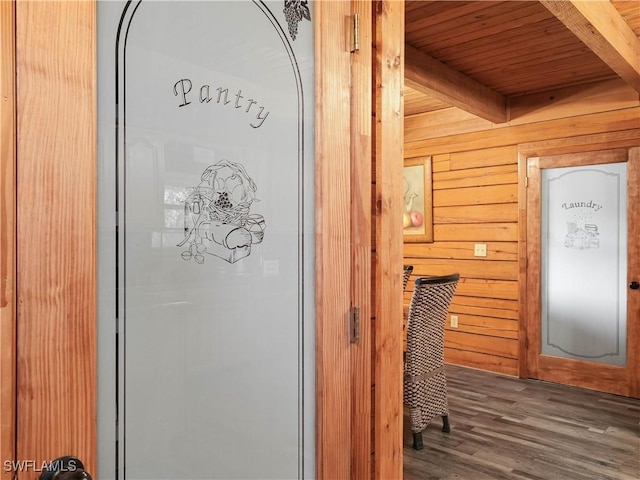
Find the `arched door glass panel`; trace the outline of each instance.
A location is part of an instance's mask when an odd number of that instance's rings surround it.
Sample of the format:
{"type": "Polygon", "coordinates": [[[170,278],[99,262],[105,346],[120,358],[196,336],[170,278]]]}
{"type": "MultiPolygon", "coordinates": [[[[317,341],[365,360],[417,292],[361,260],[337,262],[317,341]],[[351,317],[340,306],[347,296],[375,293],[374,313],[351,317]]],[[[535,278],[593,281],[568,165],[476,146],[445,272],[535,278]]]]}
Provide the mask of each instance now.
{"type": "Polygon", "coordinates": [[[164,2],[146,1],[98,3],[99,61],[99,467],[98,478],[161,479],[248,478],[300,478],[314,476],[313,209],[313,34],[309,2],[216,1],[164,2]]]}

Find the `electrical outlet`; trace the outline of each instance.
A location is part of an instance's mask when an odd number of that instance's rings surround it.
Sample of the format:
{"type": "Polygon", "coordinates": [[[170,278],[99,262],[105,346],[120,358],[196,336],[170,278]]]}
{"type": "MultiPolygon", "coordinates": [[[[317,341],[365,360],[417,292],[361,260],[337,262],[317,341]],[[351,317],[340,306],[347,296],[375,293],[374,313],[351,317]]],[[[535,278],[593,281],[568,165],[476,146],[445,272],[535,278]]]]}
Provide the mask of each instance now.
{"type": "Polygon", "coordinates": [[[474,247],[474,256],[479,257],[486,257],[487,255],[487,245],[485,244],[475,244],[474,247]]]}
{"type": "Polygon", "coordinates": [[[451,315],[450,322],[451,327],[454,328],[458,328],[458,316],[456,315],[451,315]]]}

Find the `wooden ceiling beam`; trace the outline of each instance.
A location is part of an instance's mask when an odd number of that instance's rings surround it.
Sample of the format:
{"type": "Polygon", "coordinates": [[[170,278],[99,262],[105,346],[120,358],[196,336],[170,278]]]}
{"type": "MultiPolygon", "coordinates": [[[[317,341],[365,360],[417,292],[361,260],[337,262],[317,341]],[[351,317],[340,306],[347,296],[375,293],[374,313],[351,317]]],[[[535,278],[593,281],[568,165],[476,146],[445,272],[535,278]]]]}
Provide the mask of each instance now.
{"type": "Polygon", "coordinates": [[[507,101],[504,96],[454,69],[425,54],[412,46],[405,44],[405,84],[415,90],[422,92],[477,116],[495,123],[503,123],[508,120],[507,101]]]}
{"type": "Polygon", "coordinates": [[[640,41],[633,31],[610,1],[540,0],[542,4],[591,50],[635,90],[640,93],[640,41]]]}

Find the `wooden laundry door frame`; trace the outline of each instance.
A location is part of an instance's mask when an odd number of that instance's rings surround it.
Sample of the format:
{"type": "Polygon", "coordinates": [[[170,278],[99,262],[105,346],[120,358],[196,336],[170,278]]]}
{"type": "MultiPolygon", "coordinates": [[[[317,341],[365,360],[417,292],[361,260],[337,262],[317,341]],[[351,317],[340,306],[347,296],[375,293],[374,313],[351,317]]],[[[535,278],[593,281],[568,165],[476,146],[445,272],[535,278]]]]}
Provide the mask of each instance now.
{"type": "MultiPolygon", "coordinates": [[[[593,163],[606,163],[599,155],[610,155],[621,149],[627,152],[624,157],[629,167],[628,176],[628,199],[632,199],[627,206],[629,219],[637,218],[639,207],[636,200],[640,194],[638,190],[638,166],[640,149],[637,144],[637,136],[612,134],[588,135],[518,145],[520,216],[520,236],[519,247],[520,269],[519,280],[522,305],[520,316],[520,378],[536,378],[638,398],[640,394],[639,368],[637,360],[640,353],[640,338],[638,324],[628,324],[627,351],[629,365],[625,374],[622,368],[605,365],[594,364],[592,370],[585,375],[584,370],[590,365],[586,362],[563,360],[555,365],[553,357],[543,358],[544,364],[540,366],[540,283],[539,234],[540,212],[532,209],[531,204],[539,205],[539,187],[532,188],[539,180],[540,163],[537,157],[573,156],[577,158],[597,156],[593,163]],[[536,175],[534,179],[528,179],[530,174],[528,164],[531,160],[531,170],[536,175]],[[558,371],[555,376],[550,375],[554,369],[558,371]]],[[[632,280],[637,272],[639,242],[635,241],[629,247],[628,280],[632,280]]],[[[640,300],[633,290],[628,293],[628,322],[633,322],[634,312],[640,311],[640,300]]],[[[638,238],[637,222],[629,222],[629,238],[638,238]]],[[[576,160],[576,165],[586,164],[576,160]]],[[[548,163],[542,167],[550,167],[548,163]]]]}
{"type": "MultiPolygon", "coordinates": [[[[628,271],[624,273],[627,280],[622,288],[628,289],[627,285],[637,274],[639,261],[635,254],[640,244],[638,236],[637,206],[640,201],[638,185],[639,159],[637,153],[631,155],[629,149],[613,149],[569,154],[529,157],[527,174],[529,178],[529,186],[527,192],[528,264],[529,306],[528,346],[530,346],[527,365],[530,376],[538,379],[603,391],[620,395],[638,397],[638,389],[637,367],[639,359],[640,343],[639,326],[635,320],[639,311],[638,295],[629,289],[625,339],[627,343],[626,356],[627,362],[624,366],[609,365],[592,361],[570,359],[542,353],[541,346],[543,342],[540,326],[543,306],[540,302],[542,285],[542,241],[540,233],[543,220],[540,209],[542,186],[541,176],[544,169],[562,167],[583,167],[605,163],[626,163],[628,170],[627,211],[628,217],[628,271]]],[[[639,149],[630,149],[635,153],[639,149]]]]}
{"type": "MultiPolygon", "coordinates": [[[[77,454],[90,472],[96,472],[97,309],[96,116],[96,3],[82,1],[0,2],[2,69],[2,138],[0,239],[2,260],[2,284],[0,338],[1,403],[0,452],[3,461],[23,461],[17,478],[33,479],[40,464],[62,455],[77,454]]],[[[371,119],[371,45],[365,45],[356,70],[352,70],[347,18],[358,8],[371,36],[371,3],[362,1],[315,2],[316,42],[316,85],[319,89],[316,125],[316,205],[317,209],[316,322],[317,428],[316,461],[318,478],[350,478],[371,469],[371,441],[352,448],[355,437],[372,439],[369,428],[353,423],[351,412],[360,407],[359,417],[371,417],[371,331],[365,331],[359,348],[350,348],[348,316],[356,295],[366,315],[371,315],[371,271],[367,266],[370,240],[354,246],[353,235],[366,234],[371,221],[370,189],[360,187],[371,182],[371,119]],[[357,188],[352,188],[349,175],[364,174],[357,188]],[[345,101],[365,92],[353,105],[345,101]],[[359,217],[351,224],[353,211],[359,211],[359,217]],[[357,87],[350,82],[359,77],[357,87]]],[[[383,401],[374,419],[379,457],[376,478],[388,478],[384,472],[401,470],[401,403],[387,391],[381,389],[383,401]],[[390,447],[395,458],[386,456],[390,447]]],[[[388,285],[401,276],[385,268],[377,286],[376,314],[387,317],[376,341],[376,376],[384,388],[395,384],[398,377],[384,375],[398,369],[384,358],[392,324],[386,315],[392,300],[380,295],[390,291],[388,285]]],[[[384,186],[382,235],[390,233],[395,218],[387,215],[388,197],[396,195],[384,186]]],[[[379,139],[402,132],[397,119],[390,130],[377,129],[379,139]]],[[[3,470],[2,478],[13,478],[13,472],[3,470]]],[[[391,143],[384,139],[387,154],[391,143]]]]}

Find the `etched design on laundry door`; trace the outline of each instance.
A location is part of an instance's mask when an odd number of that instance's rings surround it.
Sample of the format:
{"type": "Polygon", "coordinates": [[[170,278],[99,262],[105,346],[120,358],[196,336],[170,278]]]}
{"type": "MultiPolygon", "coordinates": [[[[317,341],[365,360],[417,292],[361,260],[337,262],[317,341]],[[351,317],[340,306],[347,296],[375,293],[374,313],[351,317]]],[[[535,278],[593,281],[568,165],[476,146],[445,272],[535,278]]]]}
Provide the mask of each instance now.
{"type": "Polygon", "coordinates": [[[598,212],[605,206],[592,200],[588,201],[584,201],[566,202],[562,203],[561,208],[566,211],[569,215],[566,222],[567,229],[567,233],[564,239],[564,247],[582,250],[596,248],[600,248],[600,234],[598,225],[593,221],[598,212]]]}
{"type": "Polygon", "coordinates": [[[598,226],[594,224],[587,224],[579,225],[576,221],[571,221],[566,223],[568,232],[565,238],[564,246],[568,248],[572,248],[580,250],[594,248],[599,248],[600,244],[599,232],[598,231],[598,226]]]}

